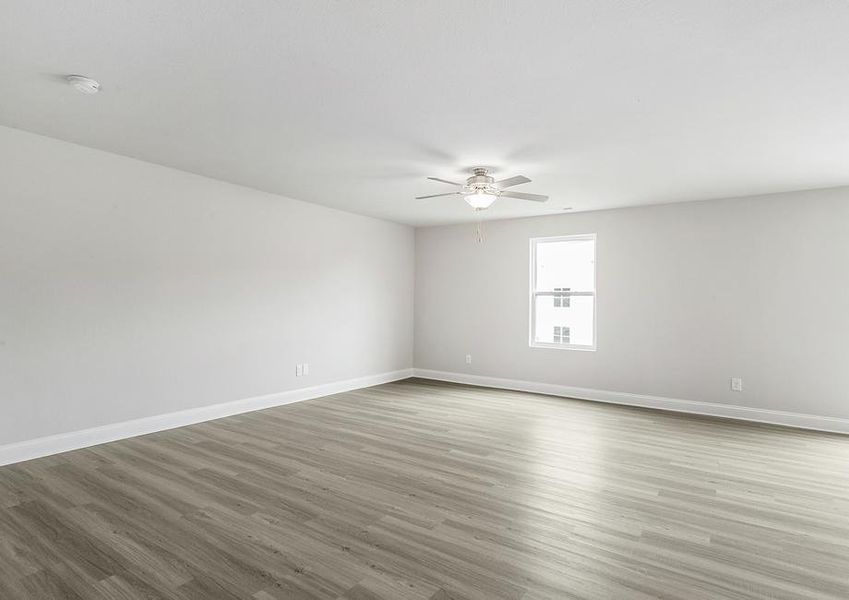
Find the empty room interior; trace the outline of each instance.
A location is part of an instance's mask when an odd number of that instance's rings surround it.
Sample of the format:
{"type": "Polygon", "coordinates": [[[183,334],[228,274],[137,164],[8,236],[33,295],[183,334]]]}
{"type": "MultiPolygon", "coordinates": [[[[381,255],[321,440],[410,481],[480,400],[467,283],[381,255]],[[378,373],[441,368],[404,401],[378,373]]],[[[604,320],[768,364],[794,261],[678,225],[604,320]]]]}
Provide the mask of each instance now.
{"type": "Polygon", "coordinates": [[[434,0],[78,1],[10,0],[0,4],[0,600],[848,600],[849,589],[849,3],[835,0],[434,0]]]}

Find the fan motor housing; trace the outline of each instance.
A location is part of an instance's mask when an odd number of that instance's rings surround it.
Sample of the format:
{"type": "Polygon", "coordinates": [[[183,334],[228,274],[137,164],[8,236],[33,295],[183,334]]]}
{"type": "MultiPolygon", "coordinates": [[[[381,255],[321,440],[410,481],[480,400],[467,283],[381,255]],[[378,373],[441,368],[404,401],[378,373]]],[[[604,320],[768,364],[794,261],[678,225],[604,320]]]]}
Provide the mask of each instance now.
{"type": "Polygon", "coordinates": [[[474,174],[466,180],[467,187],[473,189],[484,189],[492,187],[494,183],[494,178],[488,175],[487,169],[479,167],[472,170],[474,174]]]}

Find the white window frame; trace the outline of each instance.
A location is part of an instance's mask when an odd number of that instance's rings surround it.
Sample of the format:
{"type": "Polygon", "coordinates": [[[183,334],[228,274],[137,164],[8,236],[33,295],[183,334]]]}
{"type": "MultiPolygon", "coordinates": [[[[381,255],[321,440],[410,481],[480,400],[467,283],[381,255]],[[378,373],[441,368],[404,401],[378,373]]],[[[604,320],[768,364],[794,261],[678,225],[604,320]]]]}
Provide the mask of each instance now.
{"type": "Polygon", "coordinates": [[[529,294],[529,346],[533,348],[544,348],[568,350],[595,351],[597,336],[597,320],[598,308],[596,282],[597,262],[597,252],[596,233],[572,235],[530,238],[530,250],[529,271],[530,275],[529,294]],[[546,292],[544,291],[536,292],[536,264],[537,246],[541,243],[576,241],[589,240],[594,242],[593,291],[546,292]],[[534,337],[535,327],[535,298],[539,296],[589,296],[593,297],[593,345],[567,344],[536,341],[534,337]]]}

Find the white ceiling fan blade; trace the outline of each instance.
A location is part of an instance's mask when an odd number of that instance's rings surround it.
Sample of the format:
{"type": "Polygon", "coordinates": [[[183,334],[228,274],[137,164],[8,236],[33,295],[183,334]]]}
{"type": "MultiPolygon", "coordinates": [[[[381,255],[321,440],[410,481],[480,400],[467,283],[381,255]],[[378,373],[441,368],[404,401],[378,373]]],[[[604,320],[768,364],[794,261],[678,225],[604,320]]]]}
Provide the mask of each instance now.
{"type": "Polygon", "coordinates": [[[531,180],[524,176],[515,176],[499,181],[495,182],[495,186],[501,189],[518,185],[530,182],[531,180]]]}
{"type": "Polygon", "coordinates": [[[511,192],[507,191],[500,194],[501,197],[508,197],[520,199],[540,202],[544,202],[548,201],[549,197],[544,195],[535,194],[518,192],[511,192]]]}
{"type": "Polygon", "coordinates": [[[439,178],[435,177],[427,177],[427,179],[444,183],[457,186],[461,186],[464,184],[460,183],[454,182],[439,178]]]}
{"type": "Polygon", "coordinates": [[[425,199],[437,197],[448,196],[459,195],[462,193],[460,192],[447,192],[449,193],[444,193],[422,196],[416,197],[416,199],[425,199]]]}

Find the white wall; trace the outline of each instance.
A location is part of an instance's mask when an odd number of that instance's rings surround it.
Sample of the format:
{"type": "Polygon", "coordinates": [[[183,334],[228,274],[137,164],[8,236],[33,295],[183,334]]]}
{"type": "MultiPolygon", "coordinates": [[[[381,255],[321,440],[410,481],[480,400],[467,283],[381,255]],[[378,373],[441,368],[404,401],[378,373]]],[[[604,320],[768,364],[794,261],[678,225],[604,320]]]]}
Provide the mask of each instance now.
{"type": "Polygon", "coordinates": [[[0,127],[0,446],[12,442],[404,368],[412,367],[414,233],[412,228],[305,203],[11,129],[0,127]],[[310,376],[295,379],[295,363],[310,362],[310,376]]]}
{"type": "Polygon", "coordinates": [[[408,368],[428,369],[849,418],[849,188],[486,223],[487,241],[479,246],[469,225],[417,229],[411,228],[317,206],[6,128],[0,131],[0,445],[251,397],[408,368]],[[598,271],[598,351],[590,352],[528,348],[528,237],[596,232],[598,271]],[[730,376],[744,378],[744,393],[729,392],[730,376]],[[296,379],[294,364],[309,361],[311,375],[296,379]],[[415,362],[412,355],[414,266],[415,274],[415,362]]]}
{"type": "Polygon", "coordinates": [[[416,233],[416,299],[415,364],[417,368],[513,379],[844,418],[849,417],[849,188],[490,222],[486,224],[486,243],[476,244],[471,225],[419,228],[416,233]],[[597,233],[598,338],[596,352],[532,348],[528,344],[529,237],[597,233]],[[743,377],[743,393],[729,391],[729,377],[743,377]],[[473,364],[465,365],[465,354],[473,354],[473,364]]]}

